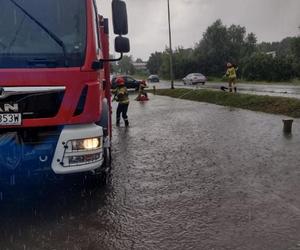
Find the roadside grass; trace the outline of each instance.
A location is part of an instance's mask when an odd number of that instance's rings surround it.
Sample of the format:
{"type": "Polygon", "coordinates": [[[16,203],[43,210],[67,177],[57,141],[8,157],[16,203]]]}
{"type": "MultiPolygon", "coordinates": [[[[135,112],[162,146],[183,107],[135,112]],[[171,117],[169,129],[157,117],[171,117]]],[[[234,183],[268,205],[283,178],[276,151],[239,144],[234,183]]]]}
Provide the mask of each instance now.
{"type": "Polygon", "coordinates": [[[300,78],[296,79],[298,78],[296,78],[292,80],[291,83],[292,84],[296,85],[300,85],[300,78]]]}
{"type": "Polygon", "coordinates": [[[177,88],[179,89],[160,89],[156,90],[156,94],[176,98],[209,103],[226,106],[268,113],[274,114],[278,114],[292,117],[296,118],[300,118],[300,100],[293,98],[280,97],[266,96],[262,96],[247,94],[242,94],[238,93],[236,94],[225,92],[213,90],[199,90],[183,89],[177,88]]]}
{"type": "Polygon", "coordinates": [[[216,77],[208,76],[207,79],[208,82],[227,82],[228,81],[225,77],[221,78],[222,77],[216,77]]]}
{"type": "Polygon", "coordinates": [[[148,75],[146,74],[140,74],[142,73],[138,74],[130,75],[135,79],[140,80],[144,80],[142,79],[146,80],[148,77],[148,75]]]}

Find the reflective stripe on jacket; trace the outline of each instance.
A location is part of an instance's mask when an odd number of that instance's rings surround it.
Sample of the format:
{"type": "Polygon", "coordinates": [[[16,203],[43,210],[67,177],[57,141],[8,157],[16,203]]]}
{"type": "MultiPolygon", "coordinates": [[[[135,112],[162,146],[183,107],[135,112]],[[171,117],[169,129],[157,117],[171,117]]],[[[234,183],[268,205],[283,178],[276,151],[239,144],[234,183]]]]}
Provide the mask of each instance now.
{"type": "Polygon", "coordinates": [[[236,71],[234,67],[231,67],[227,69],[226,76],[230,78],[236,78],[236,71]]]}
{"type": "Polygon", "coordinates": [[[116,90],[115,94],[116,98],[117,101],[122,104],[129,104],[129,100],[127,88],[124,86],[120,86],[122,87],[117,87],[116,90]]]}

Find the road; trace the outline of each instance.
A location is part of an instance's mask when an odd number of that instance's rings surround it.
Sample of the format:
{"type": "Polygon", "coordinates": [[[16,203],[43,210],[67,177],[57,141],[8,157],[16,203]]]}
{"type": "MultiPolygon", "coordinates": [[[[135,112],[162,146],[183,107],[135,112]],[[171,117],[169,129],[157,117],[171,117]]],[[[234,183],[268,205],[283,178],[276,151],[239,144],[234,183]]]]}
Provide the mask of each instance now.
{"type": "MultiPolygon", "coordinates": [[[[239,92],[252,94],[263,95],[278,96],[298,98],[300,99],[300,86],[289,85],[279,84],[256,84],[242,83],[237,84],[239,92]]],[[[212,89],[217,89],[219,90],[221,86],[227,86],[227,83],[221,82],[208,82],[204,85],[200,84],[194,85],[185,85],[179,81],[174,82],[175,87],[185,88],[189,88],[212,89]]],[[[160,83],[150,83],[149,86],[153,88],[154,84],[157,88],[170,88],[170,82],[162,80],[160,83]]]]}
{"type": "Polygon", "coordinates": [[[7,250],[78,250],[118,249],[151,250],[163,249],[230,250],[300,250],[300,171],[299,166],[300,120],[295,120],[292,136],[283,136],[282,131],[282,117],[202,103],[157,96],[150,96],[150,102],[140,103],[132,100],[129,108],[130,128],[114,128],[112,176],[111,184],[106,188],[91,185],[86,186],[72,178],[62,181],[44,181],[38,184],[31,183],[24,186],[16,186],[9,194],[1,195],[0,208],[0,249],[7,250]]]}

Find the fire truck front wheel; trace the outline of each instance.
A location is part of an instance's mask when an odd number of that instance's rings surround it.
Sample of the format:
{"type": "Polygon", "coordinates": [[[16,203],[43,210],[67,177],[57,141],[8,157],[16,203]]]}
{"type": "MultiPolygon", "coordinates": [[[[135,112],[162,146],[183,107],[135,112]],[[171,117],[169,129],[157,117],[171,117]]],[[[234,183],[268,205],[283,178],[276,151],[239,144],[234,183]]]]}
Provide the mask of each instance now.
{"type": "Polygon", "coordinates": [[[103,152],[104,160],[104,161],[101,167],[97,169],[95,169],[91,177],[91,181],[94,183],[98,184],[102,186],[107,186],[111,181],[111,163],[110,152],[110,148],[104,148],[103,152]]]}
{"type": "Polygon", "coordinates": [[[100,176],[98,176],[99,180],[100,180],[101,184],[108,185],[110,183],[111,177],[111,152],[110,154],[111,148],[104,148],[103,155],[104,156],[104,160],[101,173],[100,172],[100,176]]]}
{"type": "Polygon", "coordinates": [[[111,144],[110,140],[109,113],[109,109],[108,105],[106,101],[103,101],[102,110],[102,114],[100,120],[96,123],[103,128],[103,157],[104,160],[102,165],[101,168],[97,169],[96,172],[97,179],[101,182],[101,184],[107,185],[110,181],[111,173],[111,144]]]}

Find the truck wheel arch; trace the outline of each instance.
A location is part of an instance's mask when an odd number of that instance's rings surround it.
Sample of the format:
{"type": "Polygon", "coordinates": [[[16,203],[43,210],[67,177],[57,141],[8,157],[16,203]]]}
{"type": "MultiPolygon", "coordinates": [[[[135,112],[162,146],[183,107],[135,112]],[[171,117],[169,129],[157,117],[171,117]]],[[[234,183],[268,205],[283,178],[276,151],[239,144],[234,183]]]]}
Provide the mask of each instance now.
{"type": "Polygon", "coordinates": [[[103,128],[103,134],[104,136],[108,136],[109,134],[109,129],[110,131],[109,124],[109,107],[108,103],[106,99],[104,99],[102,103],[102,110],[100,118],[98,122],[95,123],[103,128]]]}

